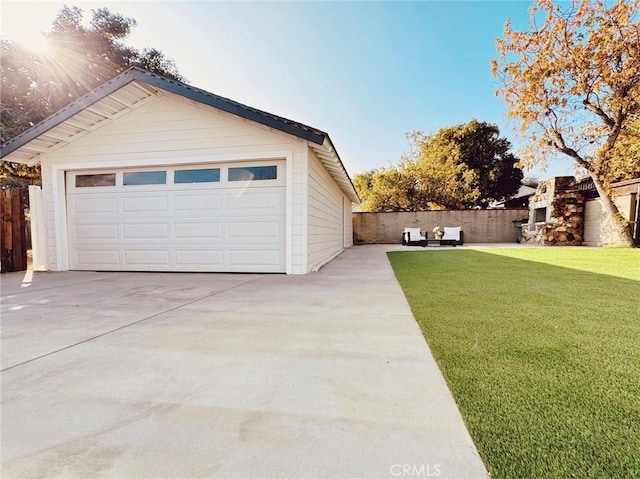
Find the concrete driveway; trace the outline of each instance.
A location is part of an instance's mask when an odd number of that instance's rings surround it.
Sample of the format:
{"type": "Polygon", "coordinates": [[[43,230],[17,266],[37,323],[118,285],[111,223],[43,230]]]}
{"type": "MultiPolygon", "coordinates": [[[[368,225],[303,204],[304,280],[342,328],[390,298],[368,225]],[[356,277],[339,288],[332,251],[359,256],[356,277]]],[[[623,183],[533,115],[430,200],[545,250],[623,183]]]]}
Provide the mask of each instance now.
{"type": "Polygon", "coordinates": [[[68,273],[2,274],[1,473],[3,478],[41,477],[194,478],[291,478],[486,477],[486,472],[445,383],[420,332],[386,258],[386,246],[354,246],[317,273],[301,276],[228,274],[68,273]]]}

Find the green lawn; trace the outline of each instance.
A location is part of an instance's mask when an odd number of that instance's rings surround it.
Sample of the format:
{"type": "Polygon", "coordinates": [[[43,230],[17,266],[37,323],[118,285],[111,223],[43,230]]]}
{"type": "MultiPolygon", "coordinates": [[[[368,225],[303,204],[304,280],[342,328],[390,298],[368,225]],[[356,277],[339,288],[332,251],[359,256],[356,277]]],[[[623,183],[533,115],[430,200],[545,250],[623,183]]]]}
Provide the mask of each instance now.
{"type": "Polygon", "coordinates": [[[489,250],[447,250],[396,252],[388,253],[391,263],[425,337],[446,379],[487,468],[494,478],[640,478],[640,249],[546,248],[506,248],[489,250]]]}

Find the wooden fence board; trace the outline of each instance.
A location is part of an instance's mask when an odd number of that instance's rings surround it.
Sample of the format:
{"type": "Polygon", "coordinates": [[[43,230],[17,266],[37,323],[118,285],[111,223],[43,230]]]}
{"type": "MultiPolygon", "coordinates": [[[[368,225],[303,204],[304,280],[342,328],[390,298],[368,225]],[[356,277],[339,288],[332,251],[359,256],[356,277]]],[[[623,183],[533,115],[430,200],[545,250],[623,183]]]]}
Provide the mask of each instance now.
{"type": "Polygon", "coordinates": [[[26,235],[24,205],[24,197],[22,191],[18,189],[9,189],[0,191],[0,242],[1,258],[0,263],[2,272],[22,271],[27,269],[26,235]]]}

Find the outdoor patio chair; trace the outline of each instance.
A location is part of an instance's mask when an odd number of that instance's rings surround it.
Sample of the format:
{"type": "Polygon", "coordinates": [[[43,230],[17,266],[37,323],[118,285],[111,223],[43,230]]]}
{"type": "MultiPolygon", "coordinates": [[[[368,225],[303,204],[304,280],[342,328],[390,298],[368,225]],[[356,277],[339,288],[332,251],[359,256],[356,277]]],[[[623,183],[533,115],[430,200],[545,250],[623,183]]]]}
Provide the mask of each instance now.
{"type": "Polygon", "coordinates": [[[463,245],[463,240],[464,234],[460,227],[443,227],[443,235],[441,239],[441,244],[463,245]]]}
{"type": "Polygon", "coordinates": [[[403,232],[402,241],[402,245],[414,246],[418,246],[426,247],[427,243],[426,236],[421,233],[420,228],[411,228],[405,227],[403,232]]]}

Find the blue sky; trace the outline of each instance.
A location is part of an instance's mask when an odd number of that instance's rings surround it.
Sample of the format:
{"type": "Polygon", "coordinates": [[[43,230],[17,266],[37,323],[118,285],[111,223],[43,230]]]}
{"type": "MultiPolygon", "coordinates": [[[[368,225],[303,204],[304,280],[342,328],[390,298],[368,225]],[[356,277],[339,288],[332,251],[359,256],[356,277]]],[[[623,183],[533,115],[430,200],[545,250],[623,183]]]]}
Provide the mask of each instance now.
{"type": "MultiPolygon", "coordinates": [[[[92,9],[106,6],[111,10],[136,19],[138,23],[128,43],[138,48],[154,46],[174,60],[190,84],[276,114],[313,126],[329,133],[348,171],[352,176],[363,171],[396,163],[408,148],[405,133],[415,130],[428,132],[474,119],[498,124],[502,133],[517,147],[520,143],[505,116],[505,105],[494,94],[497,84],[490,74],[490,59],[496,57],[494,40],[500,36],[505,21],[510,18],[515,28],[526,29],[529,1],[330,2],[69,2],[85,10],[88,18],[92,9]]],[[[61,2],[2,2],[2,37],[28,43],[42,31],[48,31],[53,18],[62,6],[61,2]]],[[[570,161],[557,158],[544,172],[537,168],[527,174],[541,178],[575,172],[570,161]]]]}

